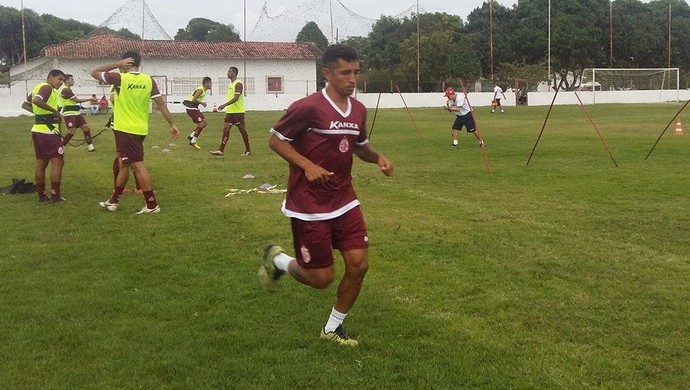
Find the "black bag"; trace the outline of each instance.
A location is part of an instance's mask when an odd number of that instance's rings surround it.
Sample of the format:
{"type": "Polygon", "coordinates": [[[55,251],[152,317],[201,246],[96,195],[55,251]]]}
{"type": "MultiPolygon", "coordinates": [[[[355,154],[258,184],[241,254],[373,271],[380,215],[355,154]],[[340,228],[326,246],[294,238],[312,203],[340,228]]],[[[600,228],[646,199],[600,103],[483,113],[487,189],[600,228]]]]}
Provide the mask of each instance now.
{"type": "Polygon", "coordinates": [[[5,194],[14,194],[35,193],[36,191],[36,187],[34,183],[26,183],[24,179],[19,179],[13,178],[12,181],[13,182],[10,186],[0,188],[0,193],[5,194]]]}

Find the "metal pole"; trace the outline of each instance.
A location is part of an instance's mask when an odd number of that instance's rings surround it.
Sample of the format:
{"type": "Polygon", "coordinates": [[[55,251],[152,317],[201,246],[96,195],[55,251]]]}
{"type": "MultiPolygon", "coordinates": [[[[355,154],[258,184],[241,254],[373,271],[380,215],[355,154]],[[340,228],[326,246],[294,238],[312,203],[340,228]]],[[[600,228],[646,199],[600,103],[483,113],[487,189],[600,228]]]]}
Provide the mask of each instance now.
{"type": "MultiPolygon", "coordinates": [[[[28,90],[28,82],[27,55],[26,44],[25,31],[24,8],[24,4],[23,0],[21,0],[21,12],[22,34],[24,68],[25,94],[27,97],[29,93],[28,90]]],[[[11,85],[11,80],[10,83],[11,85]]]]}
{"type": "Polygon", "coordinates": [[[417,13],[416,17],[417,21],[417,93],[421,92],[420,85],[420,25],[419,4],[419,0],[417,0],[417,13]]]}
{"type": "Polygon", "coordinates": [[[142,42],[144,39],[145,19],[145,0],[142,0],[142,18],[141,37],[142,42]]]}
{"type": "Polygon", "coordinates": [[[548,61],[547,59],[548,67],[548,85],[550,88],[551,84],[551,0],[549,0],[548,5],[548,61]]]}
{"type": "Polygon", "coordinates": [[[489,0],[490,22],[490,69],[491,81],[493,87],[495,85],[494,80],[494,61],[493,38],[493,0],[489,0]]]}
{"type": "Polygon", "coordinates": [[[671,41],[672,35],[672,6],[673,5],[669,4],[668,19],[668,65],[667,67],[671,68],[671,53],[672,45],[671,41]]]}
{"type": "MultiPolygon", "coordinates": [[[[243,19],[243,40],[244,40],[243,44],[246,45],[247,43],[247,15],[246,0],[243,0],[243,10],[244,14],[243,19]]],[[[243,64],[243,90],[246,97],[247,91],[247,62],[246,55],[244,55],[243,64]]],[[[307,87],[307,95],[308,93],[308,85],[307,87]]]]}
{"type": "Polygon", "coordinates": [[[612,9],[612,0],[609,0],[609,26],[610,50],[610,68],[613,68],[613,30],[612,9]]]}
{"type": "Polygon", "coordinates": [[[334,43],[334,34],[333,17],[332,0],[329,1],[330,11],[330,21],[331,39],[331,43],[334,43]]]}

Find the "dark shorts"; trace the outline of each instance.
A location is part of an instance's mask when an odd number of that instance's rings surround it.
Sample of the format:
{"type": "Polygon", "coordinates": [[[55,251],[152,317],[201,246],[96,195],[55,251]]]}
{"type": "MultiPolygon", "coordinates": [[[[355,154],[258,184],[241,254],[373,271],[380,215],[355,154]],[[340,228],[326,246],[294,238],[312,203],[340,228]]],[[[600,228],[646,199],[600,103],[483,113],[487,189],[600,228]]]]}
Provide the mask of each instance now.
{"type": "Polygon", "coordinates": [[[299,265],[305,268],[324,268],[333,265],[333,248],[343,251],[355,249],[363,249],[368,248],[368,239],[363,215],[359,206],[358,206],[343,215],[334,219],[321,221],[305,221],[294,218],[291,219],[295,255],[299,265]]]}
{"type": "Polygon", "coordinates": [[[501,106],[501,99],[499,98],[495,98],[496,106],[501,106]]]}
{"type": "Polygon", "coordinates": [[[455,121],[453,125],[453,130],[461,130],[464,125],[469,133],[476,131],[475,130],[475,124],[471,113],[461,116],[457,116],[455,121]]]}
{"type": "Polygon", "coordinates": [[[245,114],[243,113],[236,113],[234,114],[226,114],[224,120],[225,124],[237,125],[246,123],[244,118],[245,114]]]}
{"type": "Polygon", "coordinates": [[[191,118],[194,123],[197,124],[206,118],[205,117],[204,115],[200,110],[196,109],[186,109],[186,111],[187,115],[191,118]]]}
{"type": "Polygon", "coordinates": [[[87,125],[87,123],[83,115],[79,114],[80,115],[74,115],[66,116],[64,117],[64,121],[67,127],[71,129],[72,128],[80,128],[83,126],[87,125]]]}
{"type": "Polygon", "coordinates": [[[115,130],[113,130],[116,146],[116,150],[123,163],[127,164],[136,162],[140,162],[144,160],[144,153],[143,142],[146,137],[141,135],[137,135],[115,130]]]}
{"type": "Polygon", "coordinates": [[[49,160],[53,158],[59,158],[64,156],[64,148],[62,142],[62,138],[56,134],[49,134],[34,132],[32,132],[32,138],[36,159],[45,160],[49,160]]]}

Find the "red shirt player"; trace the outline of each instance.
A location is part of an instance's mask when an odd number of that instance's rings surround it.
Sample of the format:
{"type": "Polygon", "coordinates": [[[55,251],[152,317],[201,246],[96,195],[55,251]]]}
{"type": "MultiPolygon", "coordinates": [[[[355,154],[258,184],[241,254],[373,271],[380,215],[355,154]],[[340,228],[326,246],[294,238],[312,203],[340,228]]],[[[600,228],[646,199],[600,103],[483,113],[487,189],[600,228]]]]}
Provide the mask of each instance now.
{"type": "Polygon", "coordinates": [[[349,96],[354,92],[360,69],[357,51],[345,45],[337,44],[328,47],[323,55],[323,74],[328,83],[326,88],[292,104],[283,117],[273,128],[269,146],[289,163],[290,173],[286,200],[282,212],[291,219],[295,258],[288,256],[281,247],[272,244],[265,248],[263,261],[258,275],[263,286],[270,291],[275,290],[278,278],[287,272],[300,282],[315,288],[325,288],[333,281],[333,248],[340,250],[345,263],[345,273],[339,285],[337,299],[327,322],[321,331],[321,338],[343,345],[356,346],[359,342],[350,338],[342,326],[342,322],[357,298],[368,268],[368,240],[365,223],[352,184],[351,168],[354,154],[364,161],[377,164],[386,176],[392,175],[393,167],[390,161],[371,147],[365,134],[366,108],[360,103],[349,96]]]}

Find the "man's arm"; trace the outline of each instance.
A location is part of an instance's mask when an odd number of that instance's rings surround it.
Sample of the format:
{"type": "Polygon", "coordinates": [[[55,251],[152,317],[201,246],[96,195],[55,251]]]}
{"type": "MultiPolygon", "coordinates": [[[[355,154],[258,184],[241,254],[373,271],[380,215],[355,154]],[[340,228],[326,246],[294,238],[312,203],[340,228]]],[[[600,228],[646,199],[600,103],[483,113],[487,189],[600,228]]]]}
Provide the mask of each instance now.
{"type": "Polygon", "coordinates": [[[119,61],[115,63],[108,64],[97,67],[91,70],[91,76],[95,79],[105,82],[101,77],[102,73],[111,71],[112,70],[120,68],[123,68],[127,66],[131,66],[133,63],[133,58],[127,58],[119,61]]]}
{"type": "Polygon", "coordinates": [[[30,101],[32,99],[32,95],[30,93],[22,103],[21,108],[33,114],[33,109],[32,105],[30,101]]]}
{"type": "Polygon", "coordinates": [[[229,101],[222,104],[217,108],[220,110],[221,110],[228,106],[237,102],[240,96],[240,94],[244,92],[242,83],[238,83],[238,85],[241,89],[240,91],[236,92],[233,98],[229,101]]]}
{"type": "Polygon", "coordinates": [[[324,183],[330,180],[330,177],[334,175],[334,173],[324,169],[296,151],[289,141],[280,139],[274,133],[269,140],[269,147],[273,150],[280,156],[291,164],[299,167],[304,170],[306,176],[309,182],[324,183]]]}
{"type": "Polygon", "coordinates": [[[61,116],[58,110],[48,105],[40,96],[37,95],[32,98],[32,103],[40,108],[41,108],[47,111],[53,112],[53,114],[56,120],[60,120],[61,116]]]}
{"type": "Polygon", "coordinates": [[[162,96],[157,96],[153,99],[157,107],[168,123],[170,127],[173,138],[177,138],[180,133],[172,117],[162,96]]]}
{"type": "Polygon", "coordinates": [[[356,155],[363,161],[371,163],[376,163],[379,167],[382,172],[387,176],[391,176],[393,173],[393,166],[389,159],[383,155],[379,153],[370,146],[369,143],[362,145],[356,145],[354,149],[354,154],[356,155]]]}

